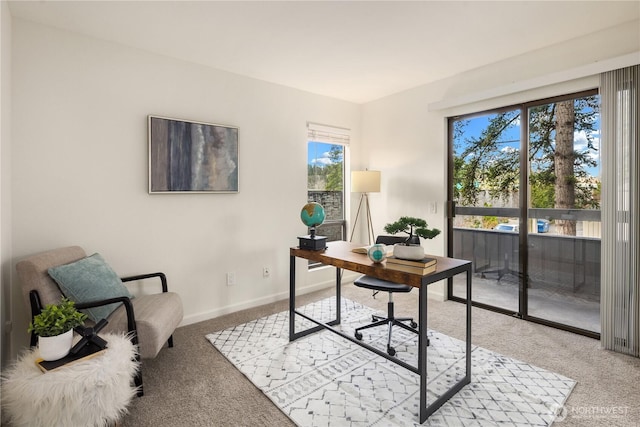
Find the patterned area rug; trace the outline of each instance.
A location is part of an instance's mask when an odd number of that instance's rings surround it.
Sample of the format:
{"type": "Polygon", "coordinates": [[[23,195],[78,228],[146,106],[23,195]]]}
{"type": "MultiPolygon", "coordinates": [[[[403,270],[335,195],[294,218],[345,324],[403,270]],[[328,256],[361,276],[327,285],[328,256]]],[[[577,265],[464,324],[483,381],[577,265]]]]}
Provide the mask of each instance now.
{"type": "MultiPolygon", "coordinates": [[[[418,426],[419,376],[329,331],[316,333],[289,343],[288,338],[288,310],[208,335],[207,339],[299,426],[418,426]]],[[[576,381],[475,346],[472,351],[472,382],[429,417],[423,426],[550,426],[575,385],[576,381]]],[[[429,329],[428,366],[428,404],[464,375],[465,343],[429,329]]],[[[351,335],[357,326],[369,323],[375,310],[343,298],[341,330],[351,335]]],[[[417,335],[399,328],[394,328],[392,345],[396,348],[397,357],[413,365],[417,366],[417,335]]],[[[329,298],[297,309],[314,318],[328,321],[335,318],[335,298],[329,298]]],[[[386,347],[386,327],[363,330],[363,340],[385,351],[386,347]]],[[[314,325],[297,315],[296,326],[297,332],[314,325]]]]}

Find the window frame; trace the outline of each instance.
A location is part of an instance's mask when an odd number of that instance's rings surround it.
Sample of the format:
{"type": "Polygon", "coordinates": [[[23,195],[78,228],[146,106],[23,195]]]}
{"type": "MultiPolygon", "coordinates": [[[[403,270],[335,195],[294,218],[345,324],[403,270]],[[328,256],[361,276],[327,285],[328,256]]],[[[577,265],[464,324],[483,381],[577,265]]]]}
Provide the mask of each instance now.
{"type": "MultiPolygon", "coordinates": [[[[527,290],[528,289],[527,252],[528,238],[525,226],[529,218],[551,218],[558,215],[559,210],[552,208],[529,208],[529,163],[528,159],[529,141],[529,112],[530,108],[546,104],[581,98],[600,94],[598,88],[586,90],[479,111],[447,117],[448,134],[447,209],[447,255],[453,258],[454,226],[454,218],[456,214],[463,215],[501,215],[516,216],[520,217],[521,224],[518,242],[519,254],[520,273],[525,279],[525,284],[518,284],[522,287],[519,292],[519,308],[517,312],[507,309],[479,302],[471,301],[474,306],[487,309],[509,315],[520,317],[526,320],[598,339],[600,338],[600,333],[544,318],[536,317],[529,314],[527,290]],[[526,142],[526,149],[520,157],[520,170],[527,173],[520,173],[519,194],[520,192],[519,207],[509,208],[456,207],[453,189],[454,177],[454,152],[453,148],[454,128],[454,121],[503,112],[509,110],[520,110],[520,118],[526,125],[521,125],[521,141],[526,142]]],[[[601,209],[573,209],[564,211],[564,215],[571,215],[575,220],[601,221],[601,209]]],[[[466,303],[466,298],[458,297],[453,295],[453,280],[447,280],[447,299],[458,302],[466,303]]]]}
{"type": "MultiPolygon", "coordinates": [[[[350,202],[350,194],[347,190],[349,183],[348,177],[350,174],[350,170],[347,166],[349,162],[350,132],[349,129],[309,122],[307,124],[307,137],[306,141],[307,145],[307,166],[309,165],[308,161],[310,144],[315,142],[341,146],[343,148],[342,157],[342,196],[341,200],[342,206],[342,218],[325,220],[322,225],[336,225],[340,226],[341,240],[346,240],[347,232],[347,220],[349,211],[348,207],[350,202]]],[[[323,264],[309,260],[308,266],[309,270],[318,268],[323,266],[323,264]]],[[[311,202],[309,195],[311,191],[322,191],[307,189],[307,201],[311,202]]],[[[309,177],[307,173],[307,181],[309,177]]]]}

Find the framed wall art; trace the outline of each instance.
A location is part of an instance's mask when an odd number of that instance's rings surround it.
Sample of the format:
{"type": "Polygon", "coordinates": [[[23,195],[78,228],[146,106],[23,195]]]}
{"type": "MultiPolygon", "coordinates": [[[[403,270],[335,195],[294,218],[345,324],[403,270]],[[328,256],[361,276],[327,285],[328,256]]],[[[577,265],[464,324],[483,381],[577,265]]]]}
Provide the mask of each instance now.
{"type": "Polygon", "coordinates": [[[148,115],[149,157],[149,193],[235,193],[239,192],[238,179],[238,128],[215,124],[175,119],[148,115]]]}

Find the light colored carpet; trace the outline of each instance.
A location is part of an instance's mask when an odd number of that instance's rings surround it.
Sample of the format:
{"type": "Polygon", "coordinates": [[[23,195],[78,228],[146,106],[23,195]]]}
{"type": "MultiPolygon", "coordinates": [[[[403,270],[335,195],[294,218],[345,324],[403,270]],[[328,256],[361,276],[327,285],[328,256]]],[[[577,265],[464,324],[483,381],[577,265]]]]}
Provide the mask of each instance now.
{"type": "MultiPolygon", "coordinates": [[[[278,302],[238,312],[179,328],[174,335],[175,347],[163,349],[155,359],[143,360],[145,396],[135,400],[129,408],[130,412],[121,422],[121,427],[172,426],[294,426],[290,419],[220,353],[212,349],[204,335],[286,310],[289,302],[284,299],[278,302]]],[[[616,426],[625,427],[640,426],[640,359],[600,349],[599,341],[481,309],[473,308],[473,344],[577,380],[577,384],[565,405],[568,410],[567,418],[561,422],[556,421],[553,427],[616,426]],[[616,409],[618,413],[605,413],[616,409]]],[[[464,339],[464,304],[429,300],[428,327],[458,339],[464,339]]],[[[386,309],[386,299],[383,295],[373,299],[370,292],[345,283],[342,289],[342,296],[382,311],[386,309]]],[[[395,296],[397,315],[416,315],[418,292],[395,296]]],[[[298,304],[304,304],[333,295],[335,290],[332,288],[298,297],[298,304]]]]}
{"type": "MultiPolygon", "coordinates": [[[[290,342],[288,338],[288,312],[281,312],[207,335],[207,339],[294,421],[300,426],[344,426],[353,427],[376,426],[419,426],[419,376],[327,330],[290,342]]],[[[466,386],[430,417],[423,425],[490,426],[508,423],[520,426],[549,426],[574,386],[576,381],[473,345],[472,354],[472,383],[466,386]]],[[[465,376],[465,343],[429,329],[428,334],[431,344],[427,350],[428,375],[427,400],[430,404],[465,376]]],[[[343,298],[340,330],[352,336],[356,327],[369,323],[376,310],[343,298]]],[[[417,334],[398,328],[394,330],[392,344],[397,351],[396,357],[417,367],[417,334]]],[[[331,297],[299,308],[301,312],[326,322],[335,318],[335,298],[331,297]]],[[[378,327],[364,332],[363,340],[382,351],[386,349],[386,327],[378,327]]],[[[315,325],[297,315],[296,330],[304,330],[315,325]]]]}

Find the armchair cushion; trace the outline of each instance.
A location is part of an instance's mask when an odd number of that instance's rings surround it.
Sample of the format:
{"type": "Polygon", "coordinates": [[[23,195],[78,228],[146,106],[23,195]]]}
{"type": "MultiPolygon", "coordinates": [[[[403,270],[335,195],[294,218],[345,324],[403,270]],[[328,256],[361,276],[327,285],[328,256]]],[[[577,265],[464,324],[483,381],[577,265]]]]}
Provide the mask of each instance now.
{"type": "MultiPolygon", "coordinates": [[[[131,294],[118,276],[105,261],[100,254],[96,253],[77,261],[56,267],[49,268],[48,273],[57,283],[65,296],[77,303],[85,303],[123,296],[133,298],[131,294]]],[[[115,303],[102,306],[84,309],[82,310],[95,322],[108,317],[122,303],[115,303]]]]}
{"type": "MultiPolygon", "coordinates": [[[[132,301],[136,319],[136,326],[139,338],[139,354],[142,359],[150,359],[155,357],[165,345],[183,318],[182,302],[178,294],[173,292],[139,295],[132,301]]],[[[125,307],[123,305],[114,311],[108,319],[108,323],[102,331],[106,332],[127,330],[127,323],[125,307]]]]}

